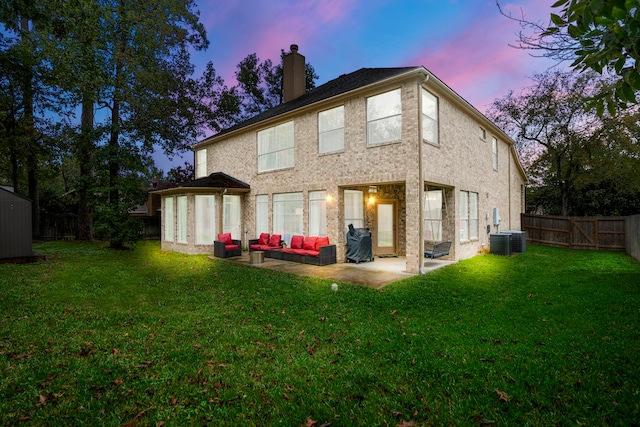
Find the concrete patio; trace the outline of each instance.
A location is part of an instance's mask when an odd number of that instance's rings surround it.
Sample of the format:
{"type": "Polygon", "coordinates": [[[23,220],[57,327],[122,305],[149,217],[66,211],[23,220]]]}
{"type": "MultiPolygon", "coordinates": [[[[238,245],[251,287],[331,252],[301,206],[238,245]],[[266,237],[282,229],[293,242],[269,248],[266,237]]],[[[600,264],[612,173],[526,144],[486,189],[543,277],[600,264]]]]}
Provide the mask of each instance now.
{"type": "MultiPolygon", "coordinates": [[[[240,263],[253,267],[270,269],[299,275],[332,279],[336,281],[361,285],[376,289],[381,288],[390,283],[411,277],[415,275],[405,271],[406,265],[405,257],[375,258],[374,262],[350,263],[341,263],[323,266],[317,266],[267,258],[260,264],[250,264],[250,258],[248,252],[243,252],[241,257],[225,258],[229,261],[240,263]]],[[[426,273],[454,263],[454,261],[441,260],[425,260],[424,271],[426,273]]]]}

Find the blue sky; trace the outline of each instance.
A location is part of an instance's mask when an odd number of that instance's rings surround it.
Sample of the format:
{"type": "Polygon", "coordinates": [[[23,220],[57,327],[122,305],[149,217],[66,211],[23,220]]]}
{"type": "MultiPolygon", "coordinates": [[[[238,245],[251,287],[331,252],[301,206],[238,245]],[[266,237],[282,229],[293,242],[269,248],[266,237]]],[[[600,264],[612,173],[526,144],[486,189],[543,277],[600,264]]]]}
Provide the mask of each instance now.
{"type": "MultiPolygon", "coordinates": [[[[319,77],[318,85],[344,74],[366,67],[424,66],[483,113],[494,99],[505,96],[510,90],[518,91],[529,84],[528,78],[536,72],[542,72],[554,64],[542,58],[534,58],[528,52],[512,48],[508,45],[515,42],[519,24],[501,16],[494,0],[204,0],[196,1],[211,44],[209,50],[195,54],[192,58],[200,73],[207,61],[212,61],[217,72],[229,87],[234,85],[235,66],[248,54],[256,53],[261,60],[278,61],[281,49],[288,50],[291,44],[299,44],[299,50],[314,67],[319,77]]],[[[555,0],[499,0],[503,10],[519,17],[523,15],[529,20],[546,24],[555,0]]],[[[157,167],[166,170],[185,161],[178,159],[169,162],[160,155],[155,155],[157,167]]],[[[187,153],[184,158],[192,163],[192,153],[187,153]]]]}

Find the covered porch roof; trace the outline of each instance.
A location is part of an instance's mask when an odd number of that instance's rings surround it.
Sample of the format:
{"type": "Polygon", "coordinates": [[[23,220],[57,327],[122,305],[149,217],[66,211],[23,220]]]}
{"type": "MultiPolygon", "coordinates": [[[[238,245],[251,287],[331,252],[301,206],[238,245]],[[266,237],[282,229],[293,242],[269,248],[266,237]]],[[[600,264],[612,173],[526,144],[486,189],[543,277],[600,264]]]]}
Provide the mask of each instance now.
{"type": "Polygon", "coordinates": [[[230,176],[222,172],[215,172],[206,177],[199,178],[189,182],[180,184],[176,187],[154,191],[155,194],[165,195],[191,193],[212,192],[222,192],[226,190],[229,194],[246,193],[250,192],[250,185],[244,182],[230,176]]]}

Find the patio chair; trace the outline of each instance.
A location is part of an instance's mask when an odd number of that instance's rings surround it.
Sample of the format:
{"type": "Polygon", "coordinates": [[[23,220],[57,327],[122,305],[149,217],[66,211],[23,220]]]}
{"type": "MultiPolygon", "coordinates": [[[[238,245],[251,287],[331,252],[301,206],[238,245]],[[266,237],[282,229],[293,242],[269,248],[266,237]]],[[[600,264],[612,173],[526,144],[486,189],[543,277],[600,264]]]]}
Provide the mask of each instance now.
{"type": "Polygon", "coordinates": [[[218,239],[214,241],[214,256],[221,258],[225,258],[237,256],[241,256],[242,252],[241,241],[239,240],[232,240],[231,233],[225,233],[221,234],[218,234],[218,239]]]}

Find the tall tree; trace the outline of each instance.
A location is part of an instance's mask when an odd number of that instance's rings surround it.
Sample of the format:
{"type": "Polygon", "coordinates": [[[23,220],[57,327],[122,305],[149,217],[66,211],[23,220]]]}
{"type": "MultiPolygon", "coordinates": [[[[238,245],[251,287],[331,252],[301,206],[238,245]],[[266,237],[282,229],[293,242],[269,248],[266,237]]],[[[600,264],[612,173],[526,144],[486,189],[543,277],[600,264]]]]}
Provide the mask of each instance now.
{"type": "Polygon", "coordinates": [[[606,107],[612,116],[616,110],[623,110],[630,104],[638,104],[637,94],[640,89],[640,76],[638,40],[640,39],[640,6],[637,0],[558,0],[552,6],[556,13],[550,13],[550,22],[546,24],[528,21],[523,17],[514,17],[501,11],[504,15],[519,22],[523,28],[518,35],[516,47],[533,51],[538,55],[561,61],[569,60],[573,69],[581,72],[592,70],[600,74],[606,73],[620,77],[611,84],[602,88],[599,92],[592,95],[591,102],[586,105],[590,108],[595,106],[598,114],[602,115],[606,107]]]}
{"type": "Polygon", "coordinates": [[[130,198],[127,192],[136,187],[128,184],[129,178],[136,175],[143,163],[139,161],[124,162],[127,153],[135,153],[141,161],[158,145],[168,154],[185,149],[198,135],[200,124],[193,117],[199,101],[192,96],[193,81],[190,77],[194,68],[190,62],[189,49],[205,49],[208,44],[204,29],[198,20],[198,14],[193,1],[151,0],[138,1],[124,0],[105,0],[100,3],[105,11],[96,43],[98,49],[103,50],[104,66],[107,72],[106,81],[102,83],[98,104],[109,112],[105,145],[98,148],[105,163],[93,163],[97,166],[105,165],[108,178],[102,192],[107,209],[100,203],[101,208],[95,212],[95,219],[111,226],[111,247],[120,247],[130,240],[130,233],[125,241],[119,229],[127,223],[128,211],[140,201],[130,198]]]}
{"type": "MultiPolygon", "coordinates": [[[[255,53],[248,55],[237,66],[235,76],[238,83],[234,88],[241,101],[241,119],[244,120],[278,105],[283,102],[283,57],[291,52],[281,50],[280,63],[276,65],[269,59],[261,62],[255,53]]],[[[305,63],[305,86],[307,91],[313,89],[318,76],[310,63],[305,63]]]]}
{"type": "Polygon", "coordinates": [[[42,28],[47,28],[49,20],[46,10],[35,3],[9,0],[0,5],[0,23],[5,27],[0,38],[2,76],[2,119],[4,126],[1,137],[7,144],[11,167],[10,177],[16,192],[21,192],[19,168],[26,170],[27,194],[32,202],[32,218],[33,236],[38,238],[40,230],[39,187],[39,175],[40,162],[48,160],[51,138],[47,133],[51,121],[45,117],[47,112],[59,113],[62,103],[55,103],[51,101],[55,94],[47,82],[50,72],[50,65],[43,59],[41,47],[38,43],[42,28]]]}
{"type": "MultiPolygon", "coordinates": [[[[517,149],[531,179],[533,194],[527,199],[535,205],[527,207],[529,211],[542,208],[546,213],[565,215],[579,215],[584,213],[578,201],[590,187],[599,189],[605,182],[617,182],[627,193],[640,194],[640,178],[631,171],[640,169],[640,155],[637,129],[640,118],[636,108],[614,116],[606,114],[599,116],[593,111],[584,109],[594,94],[606,89],[610,83],[593,72],[578,74],[556,71],[535,75],[530,86],[525,88],[518,94],[511,93],[493,103],[488,115],[493,121],[514,137],[517,149]]],[[[610,213],[603,210],[602,215],[610,213]]]]}

